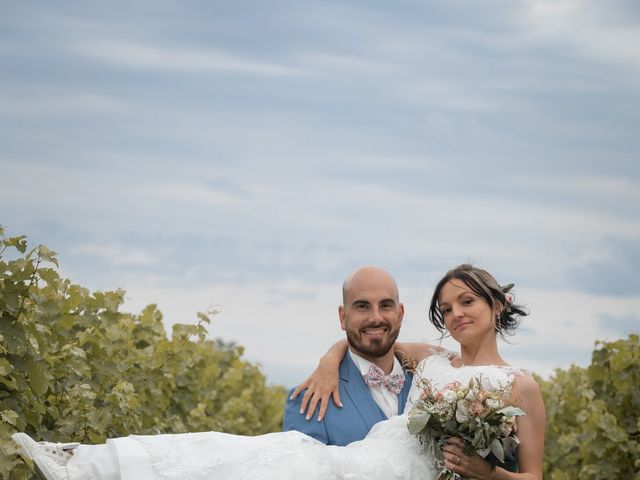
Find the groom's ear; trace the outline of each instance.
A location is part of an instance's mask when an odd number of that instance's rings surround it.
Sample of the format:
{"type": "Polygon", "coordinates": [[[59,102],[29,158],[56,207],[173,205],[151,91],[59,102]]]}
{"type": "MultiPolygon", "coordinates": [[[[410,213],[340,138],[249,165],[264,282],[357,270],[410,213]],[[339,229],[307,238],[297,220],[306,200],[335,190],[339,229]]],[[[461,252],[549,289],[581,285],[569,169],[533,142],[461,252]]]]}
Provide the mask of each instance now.
{"type": "Polygon", "coordinates": [[[404,314],[404,305],[401,303],[399,303],[399,327],[401,326],[404,314]]]}
{"type": "Polygon", "coordinates": [[[338,309],[339,316],[341,328],[343,331],[346,330],[346,326],[345,319],[346,315],[345,314],[345,309],[343,305],[340,305],[338,309]]]}

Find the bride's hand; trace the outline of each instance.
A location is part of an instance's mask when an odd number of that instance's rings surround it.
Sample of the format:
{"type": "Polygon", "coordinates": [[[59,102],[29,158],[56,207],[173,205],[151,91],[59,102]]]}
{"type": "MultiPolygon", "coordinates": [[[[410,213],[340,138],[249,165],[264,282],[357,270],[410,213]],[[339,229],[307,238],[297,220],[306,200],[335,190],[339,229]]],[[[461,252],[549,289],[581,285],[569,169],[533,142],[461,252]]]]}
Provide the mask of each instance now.
{"type": "Polygon", "coordinates": [[[306,389],[301,402],[300,414],[304,414],[306,410],[306,419],[309,420],[320,402],[317,420],[321,421],[329,405],[329,398],[331,397],[335,405],[341,408],[342,404],[340,400],[339,385],[339,373],[337,368],[333,365],[328,364],[321,361],[319,365],[313,373],[302,383],[293,392],[290,399],[295,399],[302,391],[306,389]]]}
{"type": "Polygon", "coordinates": [[[471,478],[484,479],[489,478],[492,472],[491,464],[477,454],[470,456],[465,455],[463,452],[464,443],[462,439],[454,437],[449,439],[443,448],[445,462],[445,466],[450,470],[464,477],[471,478]]]}

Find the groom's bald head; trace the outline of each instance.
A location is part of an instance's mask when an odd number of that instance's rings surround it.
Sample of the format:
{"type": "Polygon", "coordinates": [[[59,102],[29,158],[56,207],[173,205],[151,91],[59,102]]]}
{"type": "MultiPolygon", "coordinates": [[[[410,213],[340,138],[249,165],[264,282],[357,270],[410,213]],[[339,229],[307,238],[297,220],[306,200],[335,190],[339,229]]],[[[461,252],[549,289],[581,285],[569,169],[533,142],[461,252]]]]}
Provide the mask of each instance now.
{"type": "Polygon", "coordinates": [[[343,305],[347,305],[350,301],[350,294],[372,285],[379,286],[386,286],[395,301],[399,303],[399,297],[397,284],[395,280],[388,272],[381,268],[376,266],[363,266],[355,270],[347,276],[343,283],[342,288],[343,305]]]}

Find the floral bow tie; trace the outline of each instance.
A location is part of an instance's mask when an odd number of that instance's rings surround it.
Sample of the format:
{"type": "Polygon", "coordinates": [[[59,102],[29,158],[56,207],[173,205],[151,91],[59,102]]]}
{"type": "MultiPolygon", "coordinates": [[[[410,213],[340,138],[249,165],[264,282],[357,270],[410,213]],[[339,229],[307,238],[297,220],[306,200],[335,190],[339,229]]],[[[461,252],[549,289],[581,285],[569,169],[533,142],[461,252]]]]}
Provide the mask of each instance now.
{"type": "Polygon", "coordinates": [[[372,364],[367,373],[363,375],[365,383],[370,387],[374,385],[382,384],[391,392],[397,395],[401,392],[405,381],[404,375],[400,374],[393,374],[385,375],[383,370],[377,366],[372,364]]]}

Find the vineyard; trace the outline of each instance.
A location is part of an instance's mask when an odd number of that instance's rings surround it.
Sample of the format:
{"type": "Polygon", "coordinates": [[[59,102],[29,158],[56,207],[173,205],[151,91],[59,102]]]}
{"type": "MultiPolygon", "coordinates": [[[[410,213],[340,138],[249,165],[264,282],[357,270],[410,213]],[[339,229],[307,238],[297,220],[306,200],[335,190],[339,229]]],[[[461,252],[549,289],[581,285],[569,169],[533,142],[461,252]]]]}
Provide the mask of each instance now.
{"type": "Polygon", "coordinates": [[[586,368],[572,367],[567,370],[557,370],[553,377],[541,383],[547,414],[547,427],[545,447],[544,478],[550,480],[640,479],[640,335],[632,334],[627,339],[611,342],[599,342],[592,356],[592,364],[586,368]]]}
{"type": "MultiPolygon", "coordinates": [[[[284,388],[269,386],[258,367],[242,359],[243,348],[207,339],[208,314],[199,313],[196,325],[175,324],[170,339],[166,334],[161,313],[152,304],[138,314],[120,312],[125,291],[92,292],[59,276],[56,255],[43,245],[28,249],[25,236],[7,237],[0,226],[0,480],[25,480],[32,477],[31,468],[21,460],[9,435],[22,430],[37,438],[58,441],[104,442],[106,438],[131,434],[171,433],[212,430],[251,435],[280,430],[285,394],[284,388]]],[[[597,344],[590,367],[559,370],[548,380],[540,379],[548,418],[544,471],[546,480],[640,479],[640,336],[631,334],[627,339],[597,344]]]]}
{"type": "Polygon", "coordinates": [[[88,443],[104,442],[105,438],[137,433],[143,434],[213,430],[251,435],[280,430],[285,396],[284,388],[269,386],[258,367],[242,359],[243,349],[207,339],[208,315],[199,312],[197,325],[174,324],[171,339],[167,337],[160,312],[151,304],[138,315],[119,312],[125,291],[92,292],[59,276],[55,254],[42,245],[28,251],[25,237],[6,238],[0,226],[0,480],[19,480],[31,478],[31,470],[16,454],[17,450],[9,436],[16,431],[25,431],[37,438],[53,441],[75,440],[88,443]]]}

